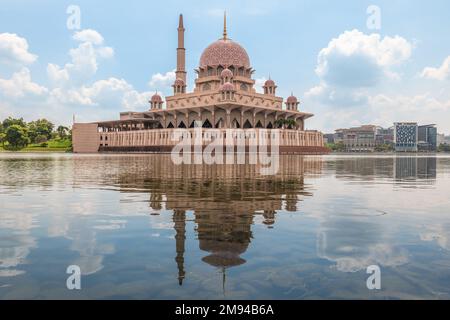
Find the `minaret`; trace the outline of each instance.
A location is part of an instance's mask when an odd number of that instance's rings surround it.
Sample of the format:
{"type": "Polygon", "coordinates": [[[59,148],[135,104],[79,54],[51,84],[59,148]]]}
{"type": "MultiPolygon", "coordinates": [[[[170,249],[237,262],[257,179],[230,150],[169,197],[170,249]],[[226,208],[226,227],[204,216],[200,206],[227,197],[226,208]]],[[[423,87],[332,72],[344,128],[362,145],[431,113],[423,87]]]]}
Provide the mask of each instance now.
{"type": "Polygon", "coordinates": [[[178,36],[177,59],[176,78],[174,86],[174,93],[177,94],[181,93],[185,93],[186,83],[187,80],[185,67],[185,52],[186,50],[184,46],[184,34],[185,30],[183,22],[183,16],[181,13],[179,17],[178,36]]]}

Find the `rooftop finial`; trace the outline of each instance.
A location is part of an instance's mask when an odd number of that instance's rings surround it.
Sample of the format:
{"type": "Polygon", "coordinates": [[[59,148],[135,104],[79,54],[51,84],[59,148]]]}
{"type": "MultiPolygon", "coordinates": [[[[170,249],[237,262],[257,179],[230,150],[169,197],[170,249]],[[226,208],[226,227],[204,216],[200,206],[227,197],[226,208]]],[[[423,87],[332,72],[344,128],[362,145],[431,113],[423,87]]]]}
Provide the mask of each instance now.
{"type": "Polygon", "coordinates": [[[224,11],[224,23],[223,38],[225,40],[227,40],[227,36],[226,21],[226,11],[224,11]]]}
{"type": "Polygon", "coordinates": [[[182,29],[184,28],[183,18],[183,15],[181,14],[180,13],[179,20],[179,27],[177,28],[182,29]]]}

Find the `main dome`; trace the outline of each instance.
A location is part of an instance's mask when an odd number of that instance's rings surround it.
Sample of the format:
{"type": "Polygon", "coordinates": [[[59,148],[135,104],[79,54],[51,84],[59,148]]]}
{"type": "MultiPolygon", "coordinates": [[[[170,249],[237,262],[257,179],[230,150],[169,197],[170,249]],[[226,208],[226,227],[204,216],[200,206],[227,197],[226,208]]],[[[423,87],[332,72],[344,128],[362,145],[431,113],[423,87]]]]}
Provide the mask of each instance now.
{"type": "Polygon", "coordinates": [[[200,63],[199,67],[201,68],[222,66],[227,67],[231,66],[238,67],[250,68],[250,60],[248,55],[246,51],[242,46],[235,42],[229,39],[220,39],[208,46],[203,52],[200,59],[200,63]]]}

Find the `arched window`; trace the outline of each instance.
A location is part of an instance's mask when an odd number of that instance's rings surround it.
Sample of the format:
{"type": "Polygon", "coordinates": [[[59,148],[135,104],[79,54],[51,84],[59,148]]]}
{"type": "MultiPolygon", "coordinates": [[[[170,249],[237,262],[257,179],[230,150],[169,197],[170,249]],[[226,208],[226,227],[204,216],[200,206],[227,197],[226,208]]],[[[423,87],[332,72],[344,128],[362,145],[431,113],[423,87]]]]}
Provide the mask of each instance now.
{"type": "Polygon", "coordinates": [[[243,91],[248,91],[248,87],[244,82],[242,85],[241,83],[240,89],[243,91]]]}
{"type": "Polygon", "coordinates": [[[270,121],[268,125],[267,124],[267,129],[272,129],[273,127],[272,123],[270,121]]]}
{"type": "Polygon", "coordinates": [[[255,128],[263,128],[263,126],[261,122],[261,121],[258,120],[257,124],[256,124],[255,128]]]}
{"type": "Polygon", "coordinates": [[[203,123],[202,127],[205,128],[212,128],[212,126],[208,119],[206,119],[203,123]]]}
{"type": "Polygon", "coordinates": [[[244,124],[243,128],[245,129],[252,128],[252,124],[250,123],[248,119],[247,119],[244,124]]]}
{"type": "Polygon", "coordinates": [[[209,83],[205,83],[207,84],[204,84],[203,89],[203,91],[207,91],[211,90],[211,87],[209,83]]]}
{"type": "Polygon", "coordinates": [[[238,121],[236,120],[238,119],[233,119],[232,124],[232,128],[240,128],[240,125],[238,121]]]}
{"type": "Polygon", "coordinates": [[[178,128],[186,128],[186,126],[184,122],[182,120],[178,126],[178,128]]]}
{"type": "Polygon", "coordinates": [[[174,124],[173,126],[172,122],[169,122],[168,126],[166,127],[169,128],[174,128],[174,124]]]}
{"type": "Polygon", "coordinates": [[[224,122],[222,118],[220,118],[219,121],[216,122],[215,128],[223,128],[224,126],[224,124],[223,126],[224,122]]]}

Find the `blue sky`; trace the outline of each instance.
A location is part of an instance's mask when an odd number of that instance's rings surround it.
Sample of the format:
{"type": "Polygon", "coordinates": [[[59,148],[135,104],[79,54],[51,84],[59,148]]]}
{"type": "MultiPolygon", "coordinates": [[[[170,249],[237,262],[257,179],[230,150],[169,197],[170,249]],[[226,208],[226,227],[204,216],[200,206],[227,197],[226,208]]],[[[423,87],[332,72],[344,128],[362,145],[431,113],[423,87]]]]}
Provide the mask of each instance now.
{"type": "Polygon", "coordinates": [[[437,123],[441,132],[450,134],[450,18],[450,3],[445,0],[415,1],[268,1],[264,0],[200,1],[18,1],[2,0],[0,7],[0,117],[21,116],[28,120],[44,116],[58,123],[70,124],[74,113],[80,122],[117,118],[120,111],[133,110],[141,111],[147,109],[146,100],[156,90],[170,96],[175,64],[176,30],[179,13],[183,13],[185,21],[189,88],[193,87],[194,69],[204,48],[221,36],[223,10],[227,11],[229,36],[247,50],[259,84],[270,75],[277,83],[279,96],[287,97],[293,91],[302,102],[301,108],[316,115],[306,126],[328,132],[338,128],[370,123],[387,126],[396,121],[417,121],[421,123],[437,123]],[[71,5],[78,5],[81,15],[80,30],[67,29],[67,8],[71,5]],[[368,29],[366,9],[371,5],[380,7],[381,29],[368,29]]]}

